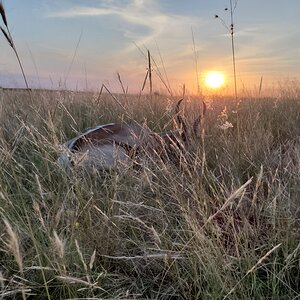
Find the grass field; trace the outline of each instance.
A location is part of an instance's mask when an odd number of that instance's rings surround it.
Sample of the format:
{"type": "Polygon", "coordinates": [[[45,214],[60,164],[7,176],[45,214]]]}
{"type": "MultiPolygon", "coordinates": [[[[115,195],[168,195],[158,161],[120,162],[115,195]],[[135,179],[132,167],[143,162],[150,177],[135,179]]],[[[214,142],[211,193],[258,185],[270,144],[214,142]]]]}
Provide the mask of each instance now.
{"type": "MultiPolygon", "coordinates": [[[[87,172],[80,170],[68,174],[57,162],[59,145],[89,127],[112,121],[128,121],[130,116],[157,132],[172,128],[173,110],[178,96],[171,100],[161,95],[148,96],[116,95],[126,112],[107,94],[79,93],[68,91],[33,91],[31,97],[27,91],[0,90],[0,299],[240,299],[300,299],[300,101],[299,86],[294,86],[294,91],[283,91],[274,99],[243,98],[238,109],[239,133],[237,129],[235,106],[232,100],[220,97],[212,100],[204,122],[205,134],[195,140],[190,155],[180,167],[159,161],[148,163],[138,171],[128,167],[108,172],[87,172]],[[226,121],[233,124],[232,128],[220,129],[226,121]]],[[[190,123],[197,114],[198,98],[187,99],[185,101],[185,115],[190,123]]]]}

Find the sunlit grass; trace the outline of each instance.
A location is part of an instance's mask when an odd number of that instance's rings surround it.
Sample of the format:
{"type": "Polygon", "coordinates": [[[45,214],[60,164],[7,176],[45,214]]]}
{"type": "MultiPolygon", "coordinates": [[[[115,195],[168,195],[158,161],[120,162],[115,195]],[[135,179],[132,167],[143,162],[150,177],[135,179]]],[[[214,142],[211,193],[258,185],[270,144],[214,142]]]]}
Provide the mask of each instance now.
{"type": "MultiPolygon", "coordinates": [[[[1,216],[0,229],[1,266],[0,271],[1,297],[28,297],[33,294],[36,299],[106,298],[195,299],[275,299],[293,299],[299,296],[300,268],[299,261],[300,138],[300,95],[269,99],[247,99],[240,103],[241,136],[237,145],[234,102],[220,98],[212,101],[205,120],[205,150],[200,140],[196,140],[190,157],[179,170],[175,165],[160,162],[148,164],[138,171],[126,167],[119,171],[88,173],[81,170],[68,174],[57,163],[59,144],[94,125],[128,118],[120,106],[105,93],[100,97],[91,93],[33,91],[34,103],[26,92],[1,90],[0,95],[0,211],[1,216]],[[203,174],[203,151],[205,151],[206,162],[203,174]],[[227,122],[233,126],[222,127],[227,122]]],[[[118,98],[137,121],[144,122],[156,132],[171,128],[174,103],[162,96],[142,97],[118,95],[118,98]]],[[[186,101],[186,117],[192,121],[197,111],[197,100],[186,101]]]]}

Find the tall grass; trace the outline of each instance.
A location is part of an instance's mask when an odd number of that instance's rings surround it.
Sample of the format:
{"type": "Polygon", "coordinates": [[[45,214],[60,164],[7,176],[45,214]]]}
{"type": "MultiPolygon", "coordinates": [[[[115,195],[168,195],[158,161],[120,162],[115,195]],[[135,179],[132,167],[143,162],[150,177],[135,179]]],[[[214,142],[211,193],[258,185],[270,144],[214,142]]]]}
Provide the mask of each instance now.
{"type": "Polygon", "coordinates": [[[4,27],[0,26],[0,29],[2,33],[8,44],[11,48],[14,53],[19,65],[27,90],[29,91],[29,87],[25,73],[19,54],[13,38],[10,31],[8,23],[5,9],[3,4],[1,0],[0,3],[0,13],[2,21],[4,25],[4,27]]]}
{"type": "MultiPolygon", "coordinates": [[[[300,288],[299,204],[300,194],[300,97],[275,99],[250,99],[241,102],[240,107],[240,139],[236,139],[235,127],[222,130],[218,127],[222,110],[227,106],[227,120],[235,125],[234,102],[220,98],[212,102],[205,121],[205,144],[206,164],[202,169],[202,142],[195,139],[190,159],[182,162],[182,168],[158,161],[146,162],[141,170],[136,171],[126,166],[109,172],[75,170],[68,175],[57,163],[59,144],[87,128],[98,124],[128,118],[121,106],[105,93],[100,96],[86,93],[33,91],[34,104],[26,92],[0,90],[0,245],[1,253],[0,274],[1,298],[72,299],[128,298],[135,299],[297,299],[300,288]],[[240,160],[236,158],[240,149],[240,160]]],[[[172,127],[173,105],[161,95],[141,96],[127,95],[115,95],[129,113],[142,123],[146,121],[148,126],[157,132],[172,127]]],[[[186,105],[186,115],[192,120],[195,109],[199,104],[195,98],[186,105]]]]}

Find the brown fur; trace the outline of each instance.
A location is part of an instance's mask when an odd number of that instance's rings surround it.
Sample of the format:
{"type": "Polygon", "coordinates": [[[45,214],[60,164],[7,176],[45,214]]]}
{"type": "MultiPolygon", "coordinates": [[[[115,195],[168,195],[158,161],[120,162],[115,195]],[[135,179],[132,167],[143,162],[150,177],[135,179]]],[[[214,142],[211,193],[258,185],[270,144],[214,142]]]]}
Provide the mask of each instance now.
{"type": "MultiPolygon", "coordinates": [[[[180,105],[183,100],[179,100],[175,110],[177,120],[181,129],[156,134],[148,129],[148,128],[137,123],[127,124],[107,124],[102,127],[87,132],[74,139],[67,144],[68,150],[72,152],[75,156],[81,157],[83,153],[85,159],[84,163],[93,165],[94,164],[104,168],[114,167],[117,164],[116,155],[120,157],[120,160],[124,162],[129,158],[153,155],[160,157],[164,161],[172,161],[177,164],[182,154],[186,155],[186,152],[189,147],[189,138],[188,127],[185,122],[184,118],[180,114],[180,105]],[[98,164],[94,162],[99,161],[98,164]]],[[[201,116],[195,121],[192,129],[196,132],[201,116]]],[[[205,112],[205,105],[202,106],[203,111],[202,116],[205,112]]],[[[66,160],[64,157],[62,161],[66,160]]]]}

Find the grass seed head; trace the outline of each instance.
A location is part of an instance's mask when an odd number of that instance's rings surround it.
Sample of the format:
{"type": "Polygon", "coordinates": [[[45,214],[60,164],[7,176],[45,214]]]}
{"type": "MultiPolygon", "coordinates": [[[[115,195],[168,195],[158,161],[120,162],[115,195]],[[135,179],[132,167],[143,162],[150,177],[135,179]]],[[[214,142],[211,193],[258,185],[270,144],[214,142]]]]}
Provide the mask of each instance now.
{"type": "Polygon", "coordinates": [[[11,47],[13,48],[13,43],[7,32],[0,26],[0,28],[4,36],[11,47]]]}
{"type": "Polygon", "coordinates": [[[0,3],[0,12],[3,22],[4,23],[7,28],[8,26],[7,20],[6,16],[4,6],[1,0],[0,3]]]}
{"type": "Polygon", "coordinates": [[[52,241],[55,248],[57,255],[58,253],[59,258],[63,259],[64,255],[64,249],[65,247],[64,242],[58,235],[56,231],[53,232],[53,237],[52,241]]]}
{"type": "Polygon", "coordinates": [[[20,249],[20,245],[18,237],[16,233],[13,229],[8,220],[4,219],[4,222],[6,227],[7,237],[7,241],[6,243],[7,247],[11,252],[15,258],[21,272],[23,272],[23,263],[21,254],[20,249]]]}

